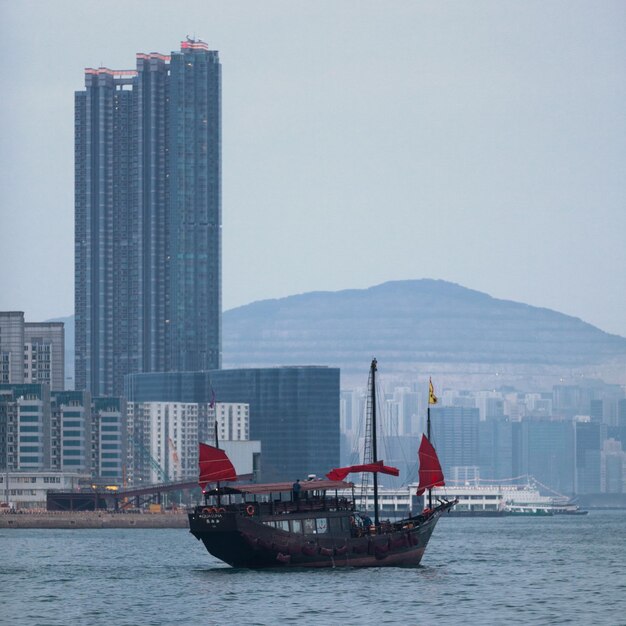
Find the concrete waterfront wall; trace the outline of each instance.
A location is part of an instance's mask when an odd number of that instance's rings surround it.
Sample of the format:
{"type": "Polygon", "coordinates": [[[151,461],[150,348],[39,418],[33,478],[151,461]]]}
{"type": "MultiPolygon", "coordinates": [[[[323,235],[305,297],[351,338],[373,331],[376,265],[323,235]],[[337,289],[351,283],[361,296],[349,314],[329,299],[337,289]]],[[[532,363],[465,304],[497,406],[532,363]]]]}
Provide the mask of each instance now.
{"type": "Polygon", "coordinates": [[[84,529],[107,528],[188,528],[188,519],[186,513],[117,513],[95,512],[55,512],[25,513],[6,513],[0,514],[0,529],[12,528],[17,529],[84,529]]]}

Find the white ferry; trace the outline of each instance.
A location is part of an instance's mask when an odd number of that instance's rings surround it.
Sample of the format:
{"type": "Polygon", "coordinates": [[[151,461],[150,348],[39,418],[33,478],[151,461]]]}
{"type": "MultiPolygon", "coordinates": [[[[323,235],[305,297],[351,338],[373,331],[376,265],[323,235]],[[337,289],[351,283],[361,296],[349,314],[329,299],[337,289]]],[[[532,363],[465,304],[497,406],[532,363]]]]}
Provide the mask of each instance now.
{"type": "MultiPolygon", "coordinates": [[[[483,485],[474,483],[461,485],[432,488],[433,500],[458,500],[458,504],[445,515],[460,517],[492,517],[521,515],[530,516],[540,516],[560,514],[580,515],[588,513],[574,504],[566,497],[551,497],[541,495],[538,489],[530,484],[520,485],[483,485]]],[[[392,519],[403,516],[408,511],[420,509],[421,503],[416,496],[417,484],[412,484],[400,489],[381,489],[379,495],[381,506],[381,514],[392,519]]],[[[373,506],[373,494],[368,492],[367,496],[361,497],[357,491],[355,499],[363,510],[371,510],[373,506]]]]}

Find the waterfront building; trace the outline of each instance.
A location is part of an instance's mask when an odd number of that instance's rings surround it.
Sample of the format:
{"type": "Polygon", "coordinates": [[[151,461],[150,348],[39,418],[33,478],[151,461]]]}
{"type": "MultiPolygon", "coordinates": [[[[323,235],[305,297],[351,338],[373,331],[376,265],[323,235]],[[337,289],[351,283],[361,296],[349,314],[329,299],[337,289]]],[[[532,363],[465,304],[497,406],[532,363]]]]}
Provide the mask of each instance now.
{"type": "Polygon", "coordinates": [[[91,402],[89,392],[73,391],[51,392],[51,438],[50,461],[49,467],[60,471],[77,472],[83,474],[92,474],[92,435],[91,402]]]}
{"type": "Polygon", "coordinates": [[[85,476],[96,482],[103,481],[109,484],[122,484],[125,461],[127,434],[125,410],[125,401],[121,398],[96,398],[92,400],[88,392],[70,391],[49,391],[48,384],[24,384],[20,385],[0,385],[0,470],[8,470],[12,472],[57,472],[85,476]]]}
{"type": "Polygon", "coordinates": [[[30,384],[12,385],[0,384],[0,417],[4,422],[3,433],[6,441],[0,441],[0,448],[3,443],[6,451],[4,455],[5,467],[12,471],[39,471],[50,468],[50,447],[50,396],[48,384],[30,384]]]}
{"type": "Polygon", "coordinates": [[[126,373],[217,369],[221,366],[221,69],[218,54],[202,42],[187,40],[171,55],[138,53],[135,70],[85,69],[85,89],[75,93],[75,251],[76,389],[89,389],[94,396],[119,396],[126,373]]]}
{"type": "Polygon", "coordinates": [[[77,491],[89,477],[82,474],[71,472],[45,471],[27,471],[11,472],[2,471],[0,475],[0,499],[3,503],[8,504],[10,509],[46,509],[47,494],[49,490],[67,491],[77,491]]]}
{"type": "Polygon", "coordinates": [[[128,435],[126,402],[124,398],[116,397],[97,397],[92,400],[91,457],[91,470],[92,476],[96,481],[109,485],[122,485],[125,481],[128,435]]]}
{"type": "Polygon", "coordinates": [[[126,395],[131,401],[140,402],[157,401],[210,403],[214,396],[218,402],[239,402],[249,405],[249,438],[261,441],[262,455],[261,479],[266,482],[304,478],[311,472],[321,476],[331,469],[339,466],[339,369],[315,366],[287,367],[217,370],[202,372],[142,373],[127,377],[126,395]]]}

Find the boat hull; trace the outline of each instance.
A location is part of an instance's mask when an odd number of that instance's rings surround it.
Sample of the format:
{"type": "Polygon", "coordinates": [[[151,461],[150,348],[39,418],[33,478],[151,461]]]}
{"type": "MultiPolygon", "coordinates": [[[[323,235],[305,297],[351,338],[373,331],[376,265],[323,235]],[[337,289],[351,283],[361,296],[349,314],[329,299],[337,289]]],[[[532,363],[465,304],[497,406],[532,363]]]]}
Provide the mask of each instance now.
{"type": "Polygon", "coordinates": [[[382,534],[363,535],[359,537],[308,535],[292,533],[267,526],[257,519],[243,516],[231,511],[205,512],[197,510],[189,514],[190,532],[203,543],[208,552],[220,560],[236,568],[311,568],[344,567],[414,567],[419,565],[431,535],[442,511],[436,510],[418,524],[411,524],[409,519],[405,528],[382,534]]]}

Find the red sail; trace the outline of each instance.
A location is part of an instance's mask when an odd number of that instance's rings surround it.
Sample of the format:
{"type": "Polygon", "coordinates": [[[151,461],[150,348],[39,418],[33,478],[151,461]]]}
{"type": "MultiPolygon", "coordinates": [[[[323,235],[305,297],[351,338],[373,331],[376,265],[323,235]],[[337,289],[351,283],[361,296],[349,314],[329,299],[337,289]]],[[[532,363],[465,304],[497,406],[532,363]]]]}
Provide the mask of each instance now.
{"type": "Polygon", "coordinates": [[[444,477],[438,457],[434,448],[428,439],[423,434],[419,450],[419,484],[417,492],[418,496],[423,494],[426,489],[441,486],[445,486],[444,477]]]}
{"type": "Polygon", "coordinates": [[[199,484],[204,489],[208,482],[227,481],[233,481],[237,479],[236,471],[234,467],[224,451],[213,446],[203,443],[199,443],[199,484]]]}
{"type": "Polygon", "coordinates": [[[384,465],[382,460],[377,462],[368,464],[351,466],[342,468],[336,468],[332,470],[326,475],[329,480],[343,480],[349,473],[364,472],[378,472],[395,476],[399,476],[399,470],[396,468],[384,465]]]}

